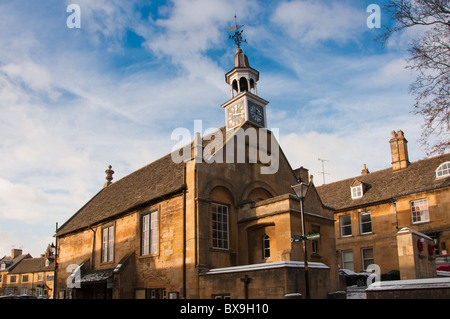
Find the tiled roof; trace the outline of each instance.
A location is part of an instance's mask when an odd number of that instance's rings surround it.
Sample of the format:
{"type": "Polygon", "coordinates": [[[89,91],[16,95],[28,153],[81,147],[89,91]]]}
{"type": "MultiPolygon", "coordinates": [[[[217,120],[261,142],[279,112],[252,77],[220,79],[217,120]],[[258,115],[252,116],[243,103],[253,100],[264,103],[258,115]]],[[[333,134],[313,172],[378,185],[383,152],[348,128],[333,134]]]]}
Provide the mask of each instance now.
{"type": "Polygon", "coordinates": [[[317,190],[324,204],[330,205],[337,210],[343,210],[355,207],[367,205],[378,202],[385,201],[404,195],[450,186],[450,177],[436,179],[436,170],[439,165],[450,160],[450,154],[443,155],[411,163],[406,169],[399,170],[395,171],[390,168],[324,185],[317,187],[317,190]],[[352,199],[350,187],[355,180],[360,181],[363,185],[364,193],[362,197],[357,199],[352,199]]]}
{"type": "MultiPolygon", "coordinates": [[[[64,224],[58,229],[57,236],[62,236],[72,232],[77,231],[107,220],[123,213],[131,211],[142,205],[148,204],[153,201],[168,195],[178,193],[184,189],[183,172],[185,163],[175,164],[170,153],[152,163],[134,172],[102,189],[88,202],[64,224]]],[[[225,125],[216,131],[202,137],[202,148],[207,147],[209,143],[214,142],[212,149],[216,152],[225,145],[227,140],[232,136],[227,134],[225,125]],[[215,141],[215,135],[220,130],[222,141],[215,141]]],[[[191,155],[191,160],[193,155],[194,142],[190,143],[191,155]]],[[[246,128],[250,124],[243,123],[241,127],[246,128]]],[[[234,134],[232,131],[228,134],[234,134]]]]}
{"type": "Polygon", "coordinates": [[[29,273],[38,272],[49,271],[53,271],[54,269],[53,259],[50,259],[50,262],[48,266],[45,266],[45,260],[48,259],[43,257],[41,258],[26,258],[20,261],[16,267],[8,273],[13,274],[18,274],[29,273]]]}
{"type": "Polygon", "coordinates": [[[173,162],[170,154],[165,156],[113,183],[99,191],[96,195],[65,223],[58,229],[57,236],[61,236],[77,230],[85,228],[122,213],[134,209],[140,205],[149,203],[153,200],[161,197],[181,190],[183,183],[183,171],[184,163],[178,164],[173,162]]]}
{"type": "Polygon", "coordinates": [[[29,254],[22,254],[12,259],[11,256],[5,256],[5,257],[1,259],[0,263],[1,263],[5,262],[6,268],[3,270],[1,271],[10,271],[19,264],[22,260],[27,258],[31,258],[31,255],[29,254]]]}

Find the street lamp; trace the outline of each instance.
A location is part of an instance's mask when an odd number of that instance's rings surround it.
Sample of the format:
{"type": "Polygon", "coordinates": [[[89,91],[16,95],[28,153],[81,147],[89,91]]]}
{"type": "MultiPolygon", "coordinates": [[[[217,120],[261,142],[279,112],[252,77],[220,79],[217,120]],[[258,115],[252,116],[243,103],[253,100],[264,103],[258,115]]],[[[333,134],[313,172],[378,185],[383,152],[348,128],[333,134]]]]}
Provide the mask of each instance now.
{"type": "Polygon", "coordinates": [[[307,253],[307,245],[305,231],[305,225],[304,210],[303,206],[305,197],[309,187],[308,185],[300,180],[298,185],[291,186],[294,191],[299,199],[300,201],[300,205],[302,224],[303,247],[304,249],[304,259],[305,277],[306,299],[310,299],[309,282],[308,270],[307,253]]]}

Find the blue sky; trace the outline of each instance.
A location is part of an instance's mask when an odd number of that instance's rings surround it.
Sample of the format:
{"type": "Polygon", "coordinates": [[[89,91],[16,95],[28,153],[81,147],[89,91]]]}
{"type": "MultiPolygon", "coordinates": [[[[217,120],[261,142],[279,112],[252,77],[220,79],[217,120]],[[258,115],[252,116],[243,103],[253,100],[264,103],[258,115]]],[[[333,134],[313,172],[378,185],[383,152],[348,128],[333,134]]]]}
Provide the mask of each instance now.
{"type": "MultiPolygon", "coordinates": [[[[384,46],[374,40],[381,30],[367,28],[367,5],[374,3],[383,7],[385,1],[315,1],[309,0],[279,1],[235,0],[125,1],[109,0],[29,1],[4,1],[0,3],[0,195],[0,256],[9,255],[12,247],[20,247],[37,257],[52,240],[56,222],[62,224],[103,187],[107,165],[113,165],[115,181],[168,153],[177,142],[171,140],[171,132],[180,126],[193,130],[194,120],[203,120],[203,129],[225,125],[224,110],[219,106],[229,99],[229,89],[223,77],[232,67],[235,48],[227,33],[236,13],[248,43],[242,46],[252,67],[261,72],[257,94],[271,103],[267,106],[268,128],[279,128],[280,143],[293,168],[304,166],[313,174],[316,186],[322,184],[321,163],[318,158],[325,159],[326,182],[359,175],[364,163],[373,171],[389,167],[391,161],[388,141],[392,130],[403,130],[408,140],[410,160],[415,161],[426,157],[417,144],[422,119],[411,114],[413,99],[407,89],[416,76],[405,68],[408,42],[421,31],[412,30],[397,35],[384,46]],[[66,26],[67,8],[73,2],[81,8],[81,29],[71,29],[66,26]]],[[[381,11],[382,26],[390,23],[386,13],[381,11]]]]}

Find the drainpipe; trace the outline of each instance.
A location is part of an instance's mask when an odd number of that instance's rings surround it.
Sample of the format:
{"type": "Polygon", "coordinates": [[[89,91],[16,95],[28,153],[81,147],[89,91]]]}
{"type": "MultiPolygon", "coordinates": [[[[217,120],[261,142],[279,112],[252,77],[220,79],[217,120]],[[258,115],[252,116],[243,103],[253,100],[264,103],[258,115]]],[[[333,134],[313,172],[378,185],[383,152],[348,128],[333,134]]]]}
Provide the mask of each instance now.
{"type": "Polygon", "coordinates": [[[397,208],[396,203],[397,205],[397,201],[393,199],[392,202],[392,203],[394,207],[395,212],[396,224],[396,230],[398,231],[399,226],[398,225],[398,219],[397,208]]]}
{"type": "Polygon", "coordinates": [[[93,226],[89,226],[89,228],[93,233],[93,242],[92,246],[91,261],[91,269],[94,269],[95,263],[95,248],[96,234],[95,230],[91,227],[93,226]]]}
{"type": "Polygon", "coordinates": [[[53,287],[53,300],[55,300],[57,296],[57,277],[58,265],[57,261],[58,251],[58,238],[56,234],[57,234],[58,228],[58,222],[56,222],[55,238],[55,242],[54,261],[54,278],[53,287]]]}
{"type": "Polygon", "coordinates": [[[183,181],[184,185],[183,194],[183,271],[183,299],[186,299],[186,193],[187,189],[186,180],[186,165],[184,166],[183,175],[183,181]]]}

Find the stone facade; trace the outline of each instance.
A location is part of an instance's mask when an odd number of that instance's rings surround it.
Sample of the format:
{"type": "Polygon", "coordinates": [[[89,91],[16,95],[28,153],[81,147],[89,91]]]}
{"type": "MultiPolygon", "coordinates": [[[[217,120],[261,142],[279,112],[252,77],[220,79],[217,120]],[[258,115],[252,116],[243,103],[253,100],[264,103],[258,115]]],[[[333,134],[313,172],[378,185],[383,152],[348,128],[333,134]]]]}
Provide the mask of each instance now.
{"type": "MultiPolygon", "coordinates": [[[[393,271],[400,271],[400,276],[410,278],[410,266],[403,268],[404,264],[400,262],[403,258],[404,241],[400,250],[399,242],[400,238],[398,232],[405,227],[413,231],[422,233],[431,238],[433,248],[433,256],[447,253],[450,242],[450,176],[438,176],[437,169],[446,163],[450,162],[450,153],[428,159],[410,163],[408,159],[407,142],[402,131],[392,133],[390,143],[392,155],[392,168],[369,173],[365,164],[360,176],[321,186],[317,188],[324,203],[334,207],[335,227],[335,235],[337,243],[339,265],[343,268],[349,268],[357,272],[364,271],[371,262],[379,265],[382,274],[387,274],[393,271]],[[356,185],[361,185],[361,191],[360,196],[354,196],[353,189],[356,185]]],[[[414,249],[415,242],[410,241],[410,250],[414,249]]],[[[425,276],[436,276],[435,272],[430,272],[425,276]]]]}
{"type": "MultiPolygon", "coordinates": [[[[247,298],[284,298],[285,294],[300,293],[304,295],[304,256],[302,244],[291,240],[293,236],[302,235],[300,203],[291,186],[297,184],[299,176],[292,169],[272,132],[264,128],[266,118],[256,117],[252,120],[250,105],[261,111],[259,115],[264,117],[267,102],[256,96],[256,77],[246,81],[253,81],[254,94],[241,87],[230,103],[226,104],[227,126],[213,133],[215,138],[196,136],[192,144],[164,157],[113,183],[111,166],[107,171],[107,182],[100,192],[57,230],[58,262],[57,290],[59,298],[212,298],[220,297],[247,298]],[[235,102],[246,101],[245,117],[232,113],[235,102]],[[176,163],[173,156],[182,154],[184,160],[176,163]],[[249,270],[247,265],[260,265],[249,270]],[[207,151],[212,156],[202,157],[207,151]],[[220,155],[228,161],[220,161],[220,155]]],[[[309,187],[304,203],[305,234],[318,234],[314,240],[308,240],[308,261],[312,262],[310,278],[311,296],[319,298],[328,298],[326,294],[343,289],[338,274],[335,246],[333,213],[322,203],[313,183],[307,180],[306,169],[301,169],[300,174],[309,187]]],[[[244,69],[235,65],[234,74],[243,83],[249,67],[247,59],[244,69]]],[[[236,55],[243,55],[241,49],[236,55]]]]}

